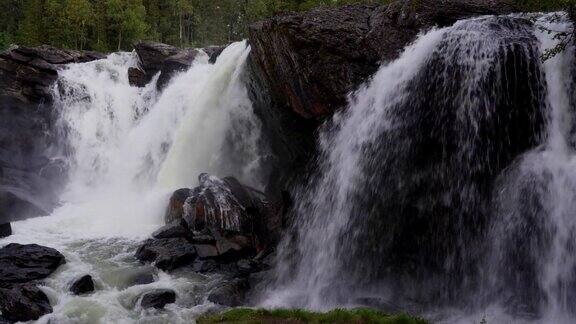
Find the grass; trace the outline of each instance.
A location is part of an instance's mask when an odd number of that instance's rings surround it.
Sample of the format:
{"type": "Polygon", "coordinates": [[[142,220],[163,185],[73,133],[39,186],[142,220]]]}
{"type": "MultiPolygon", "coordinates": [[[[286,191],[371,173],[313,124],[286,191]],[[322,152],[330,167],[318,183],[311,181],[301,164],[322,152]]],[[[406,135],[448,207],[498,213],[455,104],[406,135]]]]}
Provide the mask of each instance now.
{"type": "Polygon", "coordinates": [[[287,323],[291,324],[310,323],[314,324],[335,323],[377,324],[425,324],[429,322],[422,319],[403,314],[397,315],[390,315],[367,309],[356,309],[350,310],[338,309],[325,313],[317,313],[297,309],[291,310],[282,309],[274,310],[259,310],[244,308],[236,308],[220,314],[203,316],[197,320],[197,324],[214,324],[219,323],[242,324],[280,324],[287,323]]]}

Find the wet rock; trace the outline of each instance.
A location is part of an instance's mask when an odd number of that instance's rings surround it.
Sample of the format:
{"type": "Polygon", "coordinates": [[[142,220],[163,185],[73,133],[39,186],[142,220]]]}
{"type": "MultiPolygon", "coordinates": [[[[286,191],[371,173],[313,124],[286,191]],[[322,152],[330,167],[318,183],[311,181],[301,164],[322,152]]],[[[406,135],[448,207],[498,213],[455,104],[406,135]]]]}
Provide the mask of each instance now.
{"type": "Polygon", "coordinates": [[[144,71],[138,68],[134,67],[130,67],[128,70],[128,75],[129,83],[131,86],[140,87],[144,87],[147,83],[148,82],[146,74],[144,71]]]}
{"type": "Polygon", "coordinates": [[[105,58],[99,53],[56,49],[50,46],[39,47],[15,47],[0,53],[0,114],[0,137],[2,141],[0,152],[0,211],[0,223],[5,223],[26,218],[45,215],[52,210],[57,203],[58,181],[53,174],[43,172],[52,162],[46,155],[46,149],[53,140],[50,130],[55,123],[56,115],[51,107],[53,101],[51,88],[57,79],[59,70],[66,64],[84,62],[105,58]]]}
{"type": "Polygon", "coordinates": [[[140,59],[141,65],[148,77],[148,80],[157,73],[161,71],[164,61],[169,57],[178,54],[181,50],[173,46],[166,44],[150,41],[142,41],[144,42],[139,42],[134,45],[135,50],[140,59]]]}
{"type": "Polygon", "coordinates": [[[189,230],[185,221],[181,220],[167,225],[161,228],[152,234],[152,238],[153,237],[157,239],[178,238],[192,238],[192,232],[189,230]]]}
{"type": "Polygon", "coordinates": [[[192,64],[199,53],[196,49],[185,49],[176,54],[166,58],[162,64],[161,70],[161,74],[157,82],[157,89],[160,90],[164,89],[173,76],[179,72],[183,72],[188,70],[192,64]]]}
{"type": "Polygon", "coordinates": [[[235,178],[229,177],[222,179],[206,174],[200,174],[199,179],[200,186],[193,189],[185,202],[183,217],[193,231],[202,231],[207,229],[213,232],[223,231],[224,235],[231,233],[247,236],[256,239],[266,240],[267,232],[263,225],[263,219],[267,217],[270,212],[269,207],[264,195],[256,190],[241,184],[235,178]]]}
{"type": "Polygon", "coordinates": [[[0,238],[4,238],[9,236],[12,235],[11,223],[6,223],[1,225],[0,226],[0,238]]]}
{"type": "Polygon", "coordinates": [[[126,288],[139,285],[145,285],[155,282],[156,270],[153,266],[145,265],[147,266],[132,268],[125,268],[103,273],[101,275],[102,280],[114,287],[120,290],[126,289],[126,288]]]}
{"type": "Polygon", "coordinates": [[[209,63],[214,64],[223,51],[225,50],[227,46],[208,46],[210,47],[203,48],[203,50],[209,57],[209,63]]]}
{"type": "Polygon", "coordinates": [[[244,302],[246,297],[246,293],[249,287],[248,281],[244,279],[236,279],[221,283],[219,285],[212,289],[208,296],[208,300],[214,303],[219,304],[225,306],[234,307],[241,306],[244,302]]]}
{"type": "Polygon", "coordinates": [[[212,245],[194,245],[195,249],[196,249],[198,258],[203,259],[212,259],[217,258],[220,254],[216,246],[212,245]]]}
{"type": "Polygon", "coordinates": [[[186,200],[191,194],[191,190],[186,188],[180,189],[175,191],[170,198],[169,203],[165,217],[165,223],[168,224],[181,220],[183,217],[183,207],[186,200]]]}
{"type": "Polygon", "coordinates": [[[159,289],[149,292],[145,293],[142,297],[141,304],[142,308],[153,308],[160,309],[164,308],[168,304],[175,303],[176,299],[176,294],[173,290],[159,289]]]}
{"type": "Polygon", "coordinates": [[[6,286],[17,283],[26,283],[35,280],[44,279],[54,272],[59,266],[65,263],[65,258],[61,253],[54,249],[33,244],[29,245],[23,245],[12,243],[0,249],[0,286],[6,286]]]}
{"type": "Polygon", "coordinates": [[[27,284],[22,285],[17,285],[11,288],[0,288],[0,310],[3,318],[11,322],[30,321],[39,319],[42,316],[52,312],[52,308],[47,297],[40,289],[33,285],[27,284]]]}
{"type": "Polygon", "coordinates": [[[85,275],[73,282],[70,288],[70,291],[75,295],[79,295],[86,294],[94,292],[95,288],[94,283],[92,276],[88,275],[85,275]]]}
{"type": "Polygon", "coordinates": [[[168,239],[154,239],[148,240],[136,251],[136,258],[142,262],[147,263],[153,263],[158,268],[166,271],[173,270],[191,263],[196,259],[197,255],[196,249],[190,242],[183,238],[170,238],[168,239]]]}
{"type": "MultiPolygon", "coordinates": [[[[352,5],[335,8],[320,8],[307,12],[282,14],[254,24],[249,29],[249,37],[252,50],[247,65],[250,78],[248,84],[250,97],[256,114],[262,121],[264,136],[269,143],[271,157],[267,165],[272,169],[266,190],[274,200],[278,200],[280,191],[290,189],[307,177],[308,164],[316,154],[316,129],[338,109],[346,106],[348,93],[355,90],[376,72],[381,63],[396,59],[405,46],[413,41],[420,31],[435,25],[446,25],[467,17],[489,14],[503,14],[513,12],[515,8],[506,1],[494,0],[450,0],[446,1],[428,0],[417,1],[401,0],[389,5],[352,5]]],[[[281,219],[276,219],[275,224],[282,224],[281,219]]]]}

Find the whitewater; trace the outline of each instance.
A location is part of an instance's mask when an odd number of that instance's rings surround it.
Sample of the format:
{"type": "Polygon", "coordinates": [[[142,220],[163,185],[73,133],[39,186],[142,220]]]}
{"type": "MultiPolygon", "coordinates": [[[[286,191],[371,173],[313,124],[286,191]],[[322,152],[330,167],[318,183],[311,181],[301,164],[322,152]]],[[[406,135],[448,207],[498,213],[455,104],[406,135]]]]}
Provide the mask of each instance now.
{"type": "Polygon", "coordinates": [[[215,305],[205,302],[206,289],[218,278],[190,273],[162,273],[141,265],[133,256],[139,244],[154,231],[162,226],[170,194],[176,189],[197,186],[197,176],[204,171],[219,176],[233,175],[245,182],[259,187],[258,169],[260,161],[258,153],[259,123],[254,116],[243,78],[244,65],[250,50],[245,41],[230,45],[213,65],[204,52],[200,53],[188,71],[178,74],[161,93],[156,90],[157,75],[145,88],[130,87],[126,70],[139,63],[136,53],[114,53],[103,60],[71,65],[59,73],[59,79],[53,89],[55,104],[59,118],[57,127],[61,145],[53,149],[53,159],[62,161],[68,171],[67,183],[61,194],[61,202],[51,215],[13,223],[13,235],[0,241],[2,245],[10,242],[39,244],[57,249],[65,255],[67,262],[40,287],[49,296],[55,312],[41,318],[38,323],[188,323],[215,305]],[[163,311],[141,309],[137,300],[141,293],[153,288],[170,288],[178,294],[178,301],[163,311]],[[96,283],[96,292],[88,296],[72,296],[68,291],[71,282],[85,274],[93,275],[96,283]],[[129,282],[136,276],[153,272],[156,282],[149,284],[129,287],[129,282]],[[233,160],[225,148],[229,139],[236,139],[233,160]]]}

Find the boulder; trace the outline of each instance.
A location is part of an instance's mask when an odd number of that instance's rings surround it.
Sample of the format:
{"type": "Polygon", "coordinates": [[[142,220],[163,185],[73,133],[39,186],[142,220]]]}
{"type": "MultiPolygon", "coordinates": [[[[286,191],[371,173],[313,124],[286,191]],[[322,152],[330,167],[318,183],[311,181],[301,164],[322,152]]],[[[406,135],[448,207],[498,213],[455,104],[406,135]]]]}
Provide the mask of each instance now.
{"type": "Polygon", "coordinates": [[[24,284],[22,285],[16,285],[10,288],[0,288],[0,311],[2,315],[2,318],[12,322],[23,322],[37,320],[42,316],[53,312],[48,298],[45,293],[35,286],[28,284],[24,284]]]}
{"type": "Polygon", "coordinates": [[[262,219],[269,215],[268,205],[263,194],[254,189],[242,185],[234,178],[230,177],[222,179],[206,174],[200,174],[199,179],[200,186],[192,190],[189,197],[185,201],[183,217],[193,231],[201,231],[206,229],[247,235],[256,236],[265,232],[262,228],[262,219]]]}
{"type": "Polygon", "coordinates": [[[170,224],[166,225],[153,233],[152,237],[157,239],[180,238],[192,238],[192,232],[188,228],[186,223],[183,219],[179,221],[176,221],[170,224]]]}
{"type": "Polygon", "coordinates": [[[223,282],[219,284],[211,290],[208,296],[208,301],[225,306],[232,307],[241,306],[244,302],[246,298],[246,293],[249,288],[248,280],[242,279],[234,279],[232,280],[223,282]]]}
{"type": "Polygon", "coordinates": [[[18,283],[25,283],[36,280],[44,279],[54,272],[59,266],[65,263],[65,258],[61,253],[54,249],[33,244],[29,245],[23,245],[12,243],[0,249],[0,286],[7,286],[18,283]]]}
{"type": "Polygon", "coordinates": [[[143,308],[153,308],[160,309],[164,308],[168,304],[175,303],[176,299],[176,294],[173,290],[163,289],[160,289],[152,291],[143,294],[140,304],[143,308]]]}
{"type": "Polygon", "coordinates": [[[88,275],[85,275],[73,282],[70,288],[70,291],[75,295],[79,295],[86,294],[94,292],[95,288],[94,283],[92,276],[88,275]]]}
{"type": "Polygon", "coordinates": [[[147,84],[148,80],[145,72],[139,68],[135,67],[130,67],[128,70],[128,74],[129,84],[132,86],[139,87],[143,87],[147,84]]]}
{"type": "Polygon", "coordinates": [[[172,77],[179,72],[183,72],[189,69],[192,64],[199,53],[196,49],[185,49],[180,51],[180,52],[165,59],[162,65],[161,69],[161,73],[159,78],[157,82],[157,89],[160,90],[164,89],[172,77]]]}
{"type": "Polygon", "coordinates": [[[175,191],[170,198],[168,207],[166,212],[165,219],[165,223],[168,224],[172,223],[172,222],[181,220],[183,217],[183,207],[186,200],[191,194],[191,190],[186,188],[180,189],[175,191]]]}
{"type": "Polygon", "coordinates": [[[0,226],[0,238],[4,238],[9,236],[12,235],[11,223],[6,223],[1,225],[0,226]]]}
{"type": "Polygon", "coordinates": [[[148,76],[148,80],[157,73],[161,71],[164,61],[169,57],[178,54],[181,50],[173,46],[166,44],[150,41],[143,41],[135,44],[134,47],[137,54],[140,60],[141,66],[148,76]]]}
{"type": "Polygon", "coordinates": [[[168,238],[166,239],[151,239],[146,241],[136,252],[136,258],[144,263],[149,263],[153,262],[156,267],[166,271],[173,270],[191,263],[196,259],[197,253],[195,247],[190,242],[183,238],[168,238]]]}

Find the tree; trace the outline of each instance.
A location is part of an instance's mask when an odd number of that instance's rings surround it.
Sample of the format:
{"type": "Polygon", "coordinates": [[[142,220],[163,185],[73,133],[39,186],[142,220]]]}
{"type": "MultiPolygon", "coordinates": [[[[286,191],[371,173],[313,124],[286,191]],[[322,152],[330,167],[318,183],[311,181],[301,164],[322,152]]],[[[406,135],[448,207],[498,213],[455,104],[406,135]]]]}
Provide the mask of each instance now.
{"type": "Polygon", "coordinates": [[[68,0],[66,6],[65,13],[67,25],[70,30],[70,36],[71,38],[69,42],[75,48],[84,49],[88,40],[90,30],[94,24],[93,8],[91,3],[87,0],[68,0]]]}
{"type": "Polygon", "coordinates": [[[145,20],[146,10],[141,0],[106,0],[106,14],[111,34],[115,35],[117,40],[117,50],[121,50],[124,48],[128,48],[134,40],[144,37],[147,27],[145,20]]]}

